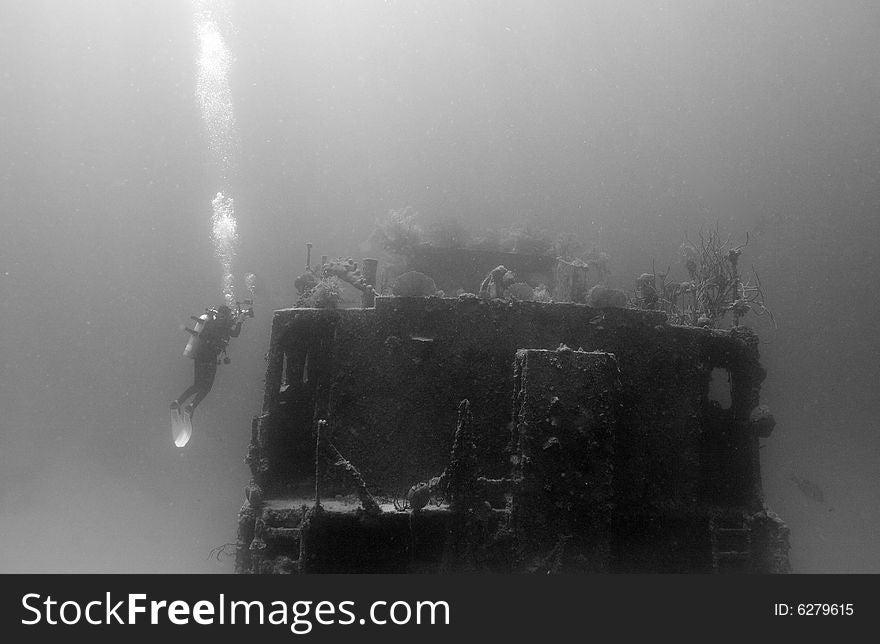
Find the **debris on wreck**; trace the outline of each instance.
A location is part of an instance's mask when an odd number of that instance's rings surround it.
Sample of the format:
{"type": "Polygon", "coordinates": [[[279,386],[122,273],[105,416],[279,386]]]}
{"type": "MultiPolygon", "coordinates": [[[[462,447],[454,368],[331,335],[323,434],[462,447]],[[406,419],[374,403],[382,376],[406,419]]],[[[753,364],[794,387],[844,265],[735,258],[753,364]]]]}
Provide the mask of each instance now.
{"type": "MultiPolygon", "coordinates": [[[[381,507],[370,492],[367,484],[362,474],[351,462],[343,456],[332,442],[328,422],[322,419],[318,421],[316,432],[316,461],[320,460],[322,451],[334,466],[342,469],[354,484],[363,510],[370,515],[377,515],[382,513],[381,507]]],[[[315,506],[320,505],[320,488],[316,483],[315,498],[315,506]]],[[[320,480],[319,474],[315,480],[320,480]]],[[[315,467],[319,469],[319,464],[315,467]]]]}
{"type": "Polygon", "coordinates": [[[211,549],[207,557],[209,559],[213,559],[219,562],[235,557],[236,543],[232,542],[233,543],[226,543],[211,549]]]}
{"type": "Polygon", "coordinates": [[[587,297],[587,283],[589,268],[589,264],[577,258],[570,260],[563,258],[558,258],[556,268],[556,282],[555,297],[556,301],[584,303],[587,297]]]}
{"type": "Polygon", "coordinates": [[[659,301],[658,293],[656,285],[657,276],[653,273],[643,273],[636,279],[636,286],[637,300],[639,308],[648,309],[656,309],[658,305],[659,301]]]}
{"type": "Polygon", "coordinates": [[[771,434],[776,424],[775,418],[767,405],[759,405],[752,410],[749,417],[750,422],[754,432],[761,438],[768,438],[771,434]]]}
{"type": "Polygon", "coordinates": [[[402,500],[394,499],[393,504],[398,511],[404,511],[417,512],[425,507],[432,501],[439,505],[443,500],[445,496],[444,492],[446,484],[445,476],[441,475],[433,477],[427,481],[420,482],[412,485],[407,491],[402,500]]]}

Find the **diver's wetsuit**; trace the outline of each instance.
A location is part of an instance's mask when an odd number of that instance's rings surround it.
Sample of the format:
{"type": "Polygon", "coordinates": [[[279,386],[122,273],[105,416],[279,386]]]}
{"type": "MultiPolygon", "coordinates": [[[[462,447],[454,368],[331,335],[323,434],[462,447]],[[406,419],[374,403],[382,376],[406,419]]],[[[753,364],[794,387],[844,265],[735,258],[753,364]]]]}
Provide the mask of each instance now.
{"type": "Polygon", "coordinates": [[[238,337],[242,326],[242,319],[235,322],[230,318],[213,318],[208,320],[199,336],[201,340],[194,359],[194,383],[174,402],[181,406],[189,397],[194,396],[186,411],[191,415],[199,404],[209,393],[213,385],[217,369],[217,363],[220,352],[224,349],[229,338],[238,337]]]}

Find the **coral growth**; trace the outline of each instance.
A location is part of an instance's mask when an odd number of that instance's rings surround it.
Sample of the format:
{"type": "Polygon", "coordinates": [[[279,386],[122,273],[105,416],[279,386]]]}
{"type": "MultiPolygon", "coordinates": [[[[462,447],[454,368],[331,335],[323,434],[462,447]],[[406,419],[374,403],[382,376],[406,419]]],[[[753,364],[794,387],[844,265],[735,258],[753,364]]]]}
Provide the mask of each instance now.
{"type": "Polygon", "coordinates": [[[368,284],[357,263],[349,257],[347,258],[338,258],[331,260],[324,264],[321,268],[322,275],[326,277],[335,277],[350,284],[359,290],[364,291],[372,287],[372,285],[368,284]]]}
{"type": "Polygon", "coordinates": [[[427,297],[437,294],[437,289],[434,280],[428,276],[418,271],[408,271],[397,278],[394,282],[391,289],[393,295],[401,297],[427,297]]]}
{"type": "Polygon", "coordinates": [[[547,303],[552,302],[552,296],[549,288],[545,283],[541,283],[534,289],[533,296],[534,301],[547,303]]]}
{"type": "Polygon", "coordinates": [[[335,308],[342,300],[339,281],[337,277],[332,276],[328,277],[321,277],[317,279],[315,284],[299,297],[296,305],[299,307],[312,308],[335,308]]]}
{"type": "Polygon", "coordinates": [[[383,250],[396,254],[404,254],[421,243],[423,239],[423,232],[417,221],[418,213],[408,206],[397,210],[390,210],[384,218],[377,221],[372,238],[383,250]]]}
{"type": "Polygon", "coordinates": [[[517,282],[510,285],[505,292],[505,298],[516,301],[535,301],[535,290],[525,282],[517,282]]]}
{"type": "Polygon", "coordinates": [[[340,282],[348,283],[363,292],[375,292],[374,287],[369,283],[356,262],[349,257],[345,258],[338,257],[328,261],[325,256],[321,265],[314,268],[307,267],[307,271],[297,277],[294,283],[299,296],[296,306],[311,308],[335,308],[343,299],[341,294],[342,290],[340,282]]]}
{"type": "Polygon", "coordinates": [[[499,265],[488,273],[481,283],[478,295],[483,299],[492,299],[504,297],[505,292],[514,282],[515,278],[514,274],[503,265],[499,265]]]}
{"type": "Polygon", "coordinates": [[[748,243],[748,234],[744,245],[732,246],[729,239],[723,239],[717,230],[701,231],[698,245],[686,240],[679,249],[679,256],[690,279],[682,282],[668,280],[668,273],[644,273],[636,281],[636,302],[640,308],[664,310],[673,324],[715,328],[721,325],[729,312],[732,317],[732,325],[736,327],[747,313],[752,312],[759,316],[767,314],[774,324],[773,316],[765,304],[763,291],[757,273],[753,269],[753,276],[744,282],[739,266],[739,260],[748,243]]]}

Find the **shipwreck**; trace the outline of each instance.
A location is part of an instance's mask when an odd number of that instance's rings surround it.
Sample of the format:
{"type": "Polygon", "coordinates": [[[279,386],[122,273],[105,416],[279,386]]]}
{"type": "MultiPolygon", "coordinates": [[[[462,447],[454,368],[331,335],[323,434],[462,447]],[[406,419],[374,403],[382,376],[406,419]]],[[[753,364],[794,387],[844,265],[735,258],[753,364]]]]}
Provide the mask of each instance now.
{"type": "Polygon", "coordinates": [[[235,570],[239,573],[434,573],[480,571],[511,573],[788,573],[788,528],[764,503],[760,470],[759,443],[770,436],[774,423],[759,399],[765,371],[759,360],[757,335],[746,326],[719,329],[673,324],[664,310],[623,307],[620,302],[590,300],[580,267],[551,256],[425,247],[410,256],[406,271],[429,277],[435,291],[419,292],[420,280],[383,275],[375,259],[353,264],[362,298],[357,308],[300,306],[274,311],[261,411],[253,418],[246,462],[252,475],[238,518],[235,570]],[[517,295],[541,286],[555,295],[548,301],[517,295]],[[527,286],[504,291],[505,276],[527,286]]]}

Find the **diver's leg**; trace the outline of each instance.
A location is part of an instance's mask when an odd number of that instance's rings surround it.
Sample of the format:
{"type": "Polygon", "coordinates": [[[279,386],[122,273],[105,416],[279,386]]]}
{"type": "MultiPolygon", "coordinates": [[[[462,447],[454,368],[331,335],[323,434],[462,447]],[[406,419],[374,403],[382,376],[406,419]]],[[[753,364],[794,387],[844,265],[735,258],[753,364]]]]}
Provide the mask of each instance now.
{"type": "Polygon", "coordinates": [[[196,383],[192,386],[196,388],[196,392],[192,401],[185,409],[185,413],[191,417],[195,409],[210,392],[215,378],[217,367],[216,362],[212,362],[198,363],[197,370],[196,383]]]}
{"type": "Polygon", "coordinates": [[[176,399],[171,403],[171,409],[178,409],[184,403],[192,396],[200,391],[202,387],[200,385],[197,379],[195,383],[188,388],[176,399]]]}
{"type": "Polygon", "coordinates": [[[192,396],[198,392],[202,387],[200,381],[202,378],[201,370],[202,371],[200,360],[195,360],[194,365],[194,378],[193,384],[186,389],[180,396],[171,403],[171,409],[174,411],[179,410],[182,405],[192,396]]]}
{"type": "Polygon", "coordinates": [[[201,390],[193,397],[192,402],[185,407],[185,412],[188,416],[192,417],[195,409],[207,395],[210,392],[205,390],[201,390]]]}

